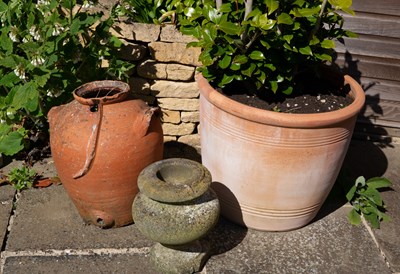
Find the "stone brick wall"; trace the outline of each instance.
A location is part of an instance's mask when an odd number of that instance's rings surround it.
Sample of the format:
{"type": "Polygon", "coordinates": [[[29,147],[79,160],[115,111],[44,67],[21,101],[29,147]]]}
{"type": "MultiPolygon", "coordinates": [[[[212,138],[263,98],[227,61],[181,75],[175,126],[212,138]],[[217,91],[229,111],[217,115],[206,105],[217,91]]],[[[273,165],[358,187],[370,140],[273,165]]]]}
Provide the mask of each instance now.
{"type": "Polygon", "coordinates": [[[163,115],[162,119],[164,134],[164,142],[177,141],[191,146],[199,150],[200,146],[200,139],[198,134],[199,118],[199,91],[194,80],[196,66],[202,65],[197,61],[201,50],[197,48],[187,48],[185,44],[192,41],[191,37],[185,36],[175,29],[175,25],[161,25],[134,23],[119,23],[113,30],[114,34],[125,42],[121,52],[123,58],[131,61],[136,65],[129,82],[131,89],[137,96],[150,104],[160,106],[163,115]]]}

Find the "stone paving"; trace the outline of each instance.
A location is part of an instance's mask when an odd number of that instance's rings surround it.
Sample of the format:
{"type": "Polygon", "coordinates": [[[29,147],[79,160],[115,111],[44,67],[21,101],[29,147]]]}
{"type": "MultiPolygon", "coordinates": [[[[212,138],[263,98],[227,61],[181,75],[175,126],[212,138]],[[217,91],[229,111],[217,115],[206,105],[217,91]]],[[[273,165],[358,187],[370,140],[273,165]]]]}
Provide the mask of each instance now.
{"type": "MultiPolygon", "coordinates": [[[[382,193],[392,220],[383,224],[379,230],[372,229],[366,224],[351,226],[345,217],[351,207],[344,202],[340,187],[335,186],[320,212],[312,223],[303,228],[288,232],[261,232],[240,227],[222,218],[214,230],[201,240],[211,247],[211,256],[201,273],[373,273],[400,273],[400,183],[398,179],[400,174],[400,142],[387,144],[358,141],[352,141],[344,166],[350,168],[352,176],[385,176],[392,180],[393,188],[382,193]]],[[[134,224],[120,228],[104,230],[91,225],[84,224],[62,186],[53,186],[41,189],[29,189],[16,196],[13,187],[2,184],[0,188],[0,240],[1,250],[0,273],[14,274],[23,273],[157,273],[149,259],[149,250],[154,243],[142,236],[134,224]]],[[[55,172],[50,158],[35,167],[45,176],[51,176],[55,172]]],[[[171,156],[178,156],[181,151],[176,149],[171,151],[171,156]]],[[[3,168],[4,173],[11,167],[9,165],[3,168]]],[[[18,165],[18,161],[11,164],[18,165]]]]}

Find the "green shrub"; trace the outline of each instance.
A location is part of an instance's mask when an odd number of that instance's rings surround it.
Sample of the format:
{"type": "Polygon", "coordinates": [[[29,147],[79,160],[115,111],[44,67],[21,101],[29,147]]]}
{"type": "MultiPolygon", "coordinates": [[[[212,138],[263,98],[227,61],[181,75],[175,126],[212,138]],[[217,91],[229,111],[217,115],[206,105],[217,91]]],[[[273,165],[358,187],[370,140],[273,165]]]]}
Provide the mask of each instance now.
{"type": "Polygon", "coordinates": [[[333,60],[335,45],[334,41],[353,34],[342,29],[343,19],[338,11],[342,11],[353,14],[350,8],[352,0],[265,0],[261,1],[229,0],[218,1],[210,0],[187,0],[175,3],[175,11],[177,15],[177,22],[182,33],[196,37],[198,41],[189,44],[203,49],[200,58],[203,66],[200,70],[204,76],[216,86],[223,87],[235,81],[244,81],[255,90],[265,89],[274,93],[280,92],[286,94],[292,94],[294,76],[304,68],[313,67],[333,60]]]}
{"type": "Polygon", "coordinates": [[[112,9],[110,18],[102,19],[103,13],[99,12],[89,12],[91,2],[85,1],[82,6],[77,5],[76,1],[40,0],[36,1],[28,0],[11,0],[9,1],[0,1],[0,19],[1,23],[0,40],[0,153],[7,155],[14,155],[30,145],[30,140],[41,134],[47,134],[47,124],[46,115],[51,107],[68,102],[72,97],[71,91],[83,83],[95,80],[110,79],[127,79],[126,72],[132,65],[118,58],[118,51],[123,43],[109,33],[109,28],[113,25],[116,10],[112,9]]]}

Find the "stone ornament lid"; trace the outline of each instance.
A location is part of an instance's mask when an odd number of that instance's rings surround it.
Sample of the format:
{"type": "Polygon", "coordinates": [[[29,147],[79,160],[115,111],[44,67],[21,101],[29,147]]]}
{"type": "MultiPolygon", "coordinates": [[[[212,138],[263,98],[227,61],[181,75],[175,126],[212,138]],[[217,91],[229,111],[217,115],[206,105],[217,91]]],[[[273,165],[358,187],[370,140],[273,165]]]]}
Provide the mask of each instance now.
{"type": "Polygon", "coordinates": [[[160,202],[173,203],[180,203],[192,200],[200,196],[207,191],[211,183],[211,173],[201,164],[191,160],[180,158],[173,158],[159,161],[152,164],[147,167],[139,174],[138,181],[138,186],[141,193],[152,199],[160,202]]]}

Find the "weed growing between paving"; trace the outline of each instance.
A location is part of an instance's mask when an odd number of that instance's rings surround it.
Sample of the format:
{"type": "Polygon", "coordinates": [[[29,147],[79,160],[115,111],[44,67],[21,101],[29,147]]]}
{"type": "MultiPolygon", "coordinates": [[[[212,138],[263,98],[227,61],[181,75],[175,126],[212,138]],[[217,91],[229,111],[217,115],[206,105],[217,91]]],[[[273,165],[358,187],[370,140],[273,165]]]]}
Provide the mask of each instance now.
{"type": "Polygon", "coordinates": [[[391,187],[392,183],[388,179],[380,177],[374,177],[367,180],[362,176],[361,176],[356,179],[355,183],[346,194],[347,199],[353,207],[351,211],[349,212],[348,217],[349,222],[354,225],[357,225],[361,223],[361,217],[364,217],[370,224],[374,228],[380,228],[380,224],[382,221],[386,221],[390,220],[390,217],[384,213],[386,211],[386,207],[382,198],[380,194],[379,189],[391,187]]]}

